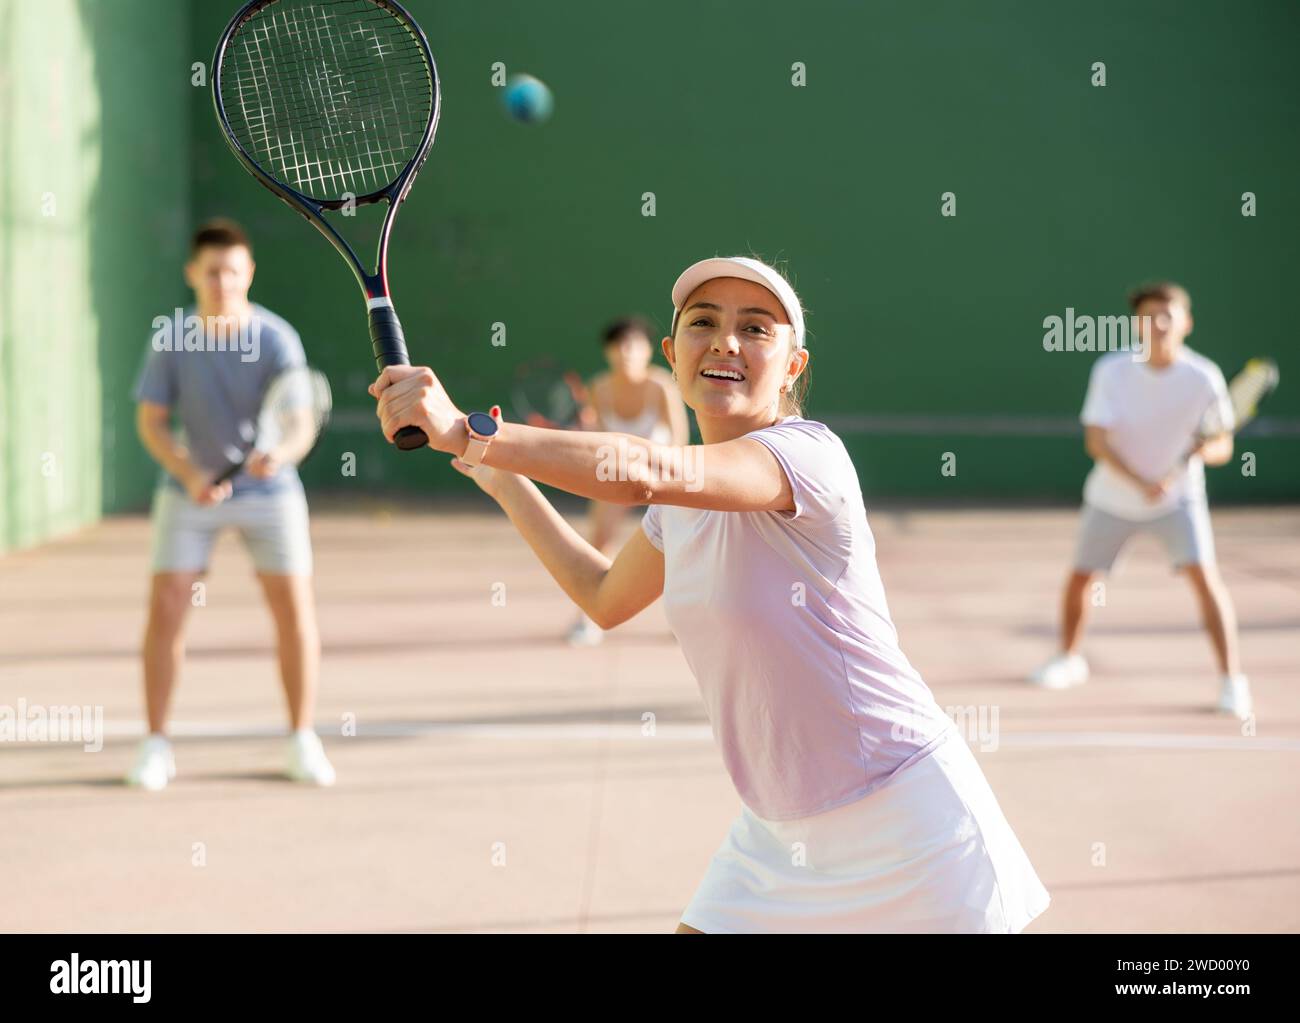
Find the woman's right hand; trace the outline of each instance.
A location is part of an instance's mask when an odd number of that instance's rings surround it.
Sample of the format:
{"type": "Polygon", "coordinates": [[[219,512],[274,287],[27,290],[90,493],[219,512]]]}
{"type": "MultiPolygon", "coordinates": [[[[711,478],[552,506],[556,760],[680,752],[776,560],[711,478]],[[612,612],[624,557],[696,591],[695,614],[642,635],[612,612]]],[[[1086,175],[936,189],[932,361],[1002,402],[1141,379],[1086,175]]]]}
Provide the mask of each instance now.
{"type": "Polygon", "coordinates": [[[367,391],[377,399],[377,413],[385,436],[391,444],[400,429],[407,426],[417,426],[428,437],[428,446],[450,453],[464,447],[464,415],[452,402],[440,381],[429,366],[387,366],[367,391]]]}

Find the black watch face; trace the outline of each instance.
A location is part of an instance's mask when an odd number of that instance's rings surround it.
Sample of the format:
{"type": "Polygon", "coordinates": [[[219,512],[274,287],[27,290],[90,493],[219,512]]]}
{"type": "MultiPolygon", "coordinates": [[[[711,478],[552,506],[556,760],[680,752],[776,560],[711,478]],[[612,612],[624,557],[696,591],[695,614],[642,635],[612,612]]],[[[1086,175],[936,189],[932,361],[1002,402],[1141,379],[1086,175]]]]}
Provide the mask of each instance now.
{"type": "Polygon", "coordinates": [[[499,425],[493,417],[483,412],[473,412],[468,415],[468,424],[471,430],[476,434],[483,437],[491,437],[497,433],[499,425]]]}

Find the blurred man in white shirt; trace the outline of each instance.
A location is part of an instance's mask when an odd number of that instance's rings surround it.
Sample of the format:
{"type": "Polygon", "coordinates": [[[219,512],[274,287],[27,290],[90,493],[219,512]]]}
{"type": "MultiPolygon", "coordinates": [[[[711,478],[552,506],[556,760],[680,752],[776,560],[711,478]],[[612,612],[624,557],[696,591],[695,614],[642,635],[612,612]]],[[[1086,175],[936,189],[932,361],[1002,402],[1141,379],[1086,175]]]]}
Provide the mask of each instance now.
{"type": "Polygon", "coordinates": [[[1217,568],[1205,490],[1204,465],[1221,466],[1233,457],[1232,410],[1224,377],[1218,366],[1183,343],[1193,327],[1189,294],[1179,284],[1160,282],[1139,288],[1129,298],[1140,327],[1143,359],[1120,351],[1101,357],[1093,368],[1081,416],[1087,452],[1096,462],[1085,483],[1082,516],[1074,565],[1064,590],[1061,650],[1031,676],[1033,683],[1049,688],[1064,688],[1087,681],[1089,666],[1079,651],[1085,622],[1086,594],[1096,575],[1108,572],[1126,541],[1140,532],[1154,533],[1163,541],[1175,568],[1187,577],[1197,597],[1222,677],[1218,709],[1244,719],[1253,711],[1247,678],[1239,671],[1237,618],[1217,568]],[[1206,411],[1216,405],[1225,431],[1197,443],[1195,439],[1206,411]]]}

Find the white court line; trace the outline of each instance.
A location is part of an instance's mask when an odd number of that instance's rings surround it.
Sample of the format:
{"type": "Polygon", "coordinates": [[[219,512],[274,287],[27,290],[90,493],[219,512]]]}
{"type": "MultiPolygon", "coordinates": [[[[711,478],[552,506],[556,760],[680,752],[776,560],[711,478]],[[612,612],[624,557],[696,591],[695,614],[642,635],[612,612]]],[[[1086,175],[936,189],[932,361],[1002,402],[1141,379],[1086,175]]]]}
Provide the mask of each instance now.
{"type": "MultiPolygon", "coordinates": [[[[708,725],[658,724],[654,736],[644,735],[641,724],[524,724],[387,722],[368,726],[363,719],[357,724],[357,738],[450,737],[507,741],[595,740],[608,739],[639,741],[651,738],[670,741],[712,742],[712,732],[708,725]]],[[[1300,751],[1300,738],[1113,732],[1005,732],[996,736],[996,746],[1020,748],[1087,748],[1217,750],[1267,752],[1300,751]]],[[[264,724],[177,722],[168,728],[174,738],[256,738],[284,736],[285,726],[264,724]]],[[[104,721],[104,738],[141,737],[145,727],[138,721],[104,721]]],[[[967,741],[981,750],[989,742],[985,737],[974,736],[967,741]]],[[[49,743],[29,742],[12,745],[45,745],[49,743]]]]}
{"type": "Polygon", "coordinates": [[[1035,748],[1052,747],[1081,747],[1274,751],[1289,751],[1300,750],[1300,738],[1193,735],[1160,733],[1090,732],[1031,733],[1008,733],[999,737],[999,745],[1035,748]]]}
{"type": "MultiPolygon", "coordinates": [[[[479,739],[538,741],[557,739],[595,740],[608,738],[625,739],[645,738],[640,724],[523,724],[387,722],[368,726],[363,719],[357,723],[357,737],[395,737],[450,736],[479,739]]],[[[250,738],[283,736],[287,733],[284,725],[179,722],[168,726],[168,733],[174,738],[250,738]]],[[[712,741],[712,731],[707,725],[669,725],[659,724],[653,737],[675,741],[712,741]]],[[[143,737],[145,728],[139,722],[105,721],[103,730],[105,737],[143,737]]],[[[317,727],[327,739],[333,734],[317,727]]]]}

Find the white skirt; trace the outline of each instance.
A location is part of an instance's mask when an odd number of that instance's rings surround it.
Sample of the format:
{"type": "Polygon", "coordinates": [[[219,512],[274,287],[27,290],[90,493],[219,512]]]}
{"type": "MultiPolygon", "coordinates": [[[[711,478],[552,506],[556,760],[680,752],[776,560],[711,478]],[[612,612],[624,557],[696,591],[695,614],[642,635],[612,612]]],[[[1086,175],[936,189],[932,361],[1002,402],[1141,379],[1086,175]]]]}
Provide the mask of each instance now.
{"type": "Polygon", "coordinates": [[[926,757],[900,771],[881,787],[857,801],[813,817],[774,822],[761,819],[744,807],[711,862],[681,921],[704,933],[1017,933],[1047,908],[1050,898],[1009,825],[973,753],[955,728],[948,739],[926,757]]]}

